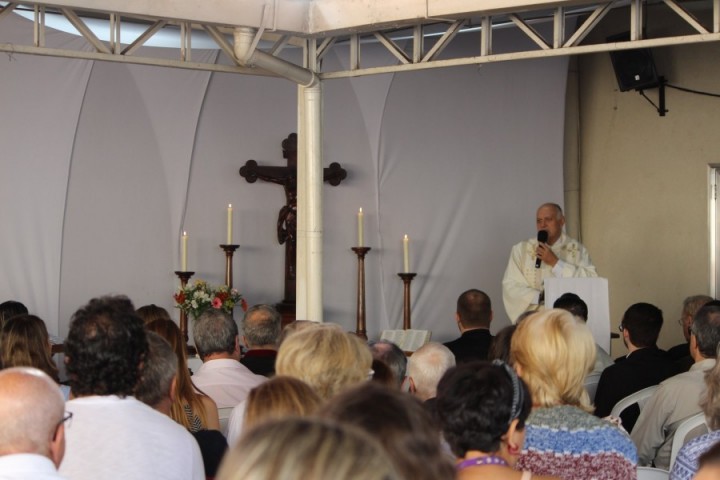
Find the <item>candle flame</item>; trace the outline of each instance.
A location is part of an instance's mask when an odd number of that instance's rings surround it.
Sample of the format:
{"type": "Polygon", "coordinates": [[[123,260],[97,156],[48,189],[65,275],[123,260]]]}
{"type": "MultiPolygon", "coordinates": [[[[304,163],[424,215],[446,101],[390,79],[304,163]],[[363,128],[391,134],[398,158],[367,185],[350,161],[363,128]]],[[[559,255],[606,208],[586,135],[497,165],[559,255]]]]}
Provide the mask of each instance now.
{"type": "Polygon", "coordinates": [[[232,208],[232,204],[228,204],[228,208],[232,208]]]}
{"type": "Polygon", "coordinates": [[[408,236],[406,233],[404,236],[405,241],[406,240],[408,240],[408,236]]]}
{"type": "Polygon", "coordinates": [[[187,236],[187,232],[185,231],[183,231],[183,236],[187,236]]]}
{"type": "Polygon", "coordinates": [[[361,206],[359,209],[359,213],[363,213],[363,210],[361,206]]]}

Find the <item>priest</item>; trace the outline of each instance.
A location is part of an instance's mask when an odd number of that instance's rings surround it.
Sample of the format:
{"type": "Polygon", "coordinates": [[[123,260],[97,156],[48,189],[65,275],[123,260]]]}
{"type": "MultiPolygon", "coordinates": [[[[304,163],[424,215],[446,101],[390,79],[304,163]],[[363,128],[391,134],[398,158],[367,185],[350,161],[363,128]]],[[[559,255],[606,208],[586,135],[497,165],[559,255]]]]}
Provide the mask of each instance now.
{"type": "Polygon", "coordinates": [[[536,217],[537,239],[529,239],[513,246],[503,280],[503,300],[508,317],[514,324],[520,315],[527,311],[538,310],[544,305],[544,280],[548,278],[597,277],[596,270],[590,259],[587,249],[578,241],[567,236],[563,231],[565,219],[560,206],[553,203],[545,203],[538,208],[536,217]]]}

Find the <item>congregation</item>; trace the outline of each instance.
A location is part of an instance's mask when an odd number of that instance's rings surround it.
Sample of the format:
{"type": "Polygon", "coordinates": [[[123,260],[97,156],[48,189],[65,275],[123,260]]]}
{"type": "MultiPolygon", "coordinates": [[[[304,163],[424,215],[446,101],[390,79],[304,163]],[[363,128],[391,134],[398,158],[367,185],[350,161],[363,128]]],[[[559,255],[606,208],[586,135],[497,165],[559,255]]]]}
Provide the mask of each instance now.
{"type": "Polygon", "coordinates": [[[584,245],[564,234],[564,217],[559,204],[545,203],[536,210],[537,237],[514,245],[503,280],[503,305],[512,323],[492,335],[493,308],[490,296],[478,289],[465,290],[458,298],[454,316],[460,337],[447,343],[428,342],[412,353],[387,340],[369,341],[334,324],[296,320],[282,327],[281,315],[271,305],[255,305],[247,310],[239,324],[223,308],[208,308],[196,317],[192,330],[197,357],[189,358],[187,339],[165,309],[152,304],[136,308],[127,296],[96,297],[74,312],[64,344],[63,379],[52,356],[54,343],[44,322],[15,300],[0,305],[0,479],[95,480],[115,479],[322,480],[352,479],[383,480],[532,480],[629,480],[654,474],[673,480],[716,478],[720,463],[720,367],[716,362],[720,340],[720,302],[702,294],[685,298],[679,323],[686,341],[666,352],[656,346],[664,321],[662,310],[647,302],[629,305],[620,322],[620,334],[628,353],[614,360],[596,342],[588,325],[589,307],[578,294],[567,292],[545,306],[545,283],[548,279],[598,276],[584,245]]]}
{"type": "Polygon", "coordinates": [[[671,354],[656,347],[664,316],[658,308],[645,302],[629,306],[619,324],[628,354],[606,365],[598,360],[600,350],[586,324],[587,306],[578,295],[564,294],[551,309],[539,309],[492,336],[492,301],[486,293],[472,288],[459,296],[455,316],[461,337],[446,344],[429,342],[409,356],[390,341],[368,342],[336,325],[297,321],[281,329],[281,316],[271,305],[252,306],[239,323],[220,309],[208,309],[195,321],[193,332],[201,367],[189,369],[186,341],[166,311],[152,304],[136,309],[126,296],[97,297],[75,312],[64,346],[67,381],[61,383],[45,324],[15,301],[0,305],[0,422],[0,478],[77,479],[341,479],[634,479],[643,468],[656,467],[669,472],[670,479],[703,478],[703,472],[717,471],[720,416],[720,367],[715,363],[720,336],[720,303],[705,296],[691,296],[683,303],[683,330],[688,333],[686,350],[680,345],[671,354]],[[671,459],[674,433],[686,419],[700,414],[708,427],[682,439],[685,446],[671,459]],[[613,407],[624,398],[650,386],[653,394],[616,418],[613,407]],[[598,368],[601,374],[593,397],[586,381],[598,368]]]}

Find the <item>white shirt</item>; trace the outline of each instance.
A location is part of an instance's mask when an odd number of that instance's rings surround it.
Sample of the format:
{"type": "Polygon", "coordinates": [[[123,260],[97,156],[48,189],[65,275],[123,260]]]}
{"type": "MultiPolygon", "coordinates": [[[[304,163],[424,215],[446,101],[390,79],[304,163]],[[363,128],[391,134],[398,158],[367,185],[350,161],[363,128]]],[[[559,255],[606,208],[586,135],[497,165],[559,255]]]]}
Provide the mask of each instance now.
{"type": "Polygon", "coordinates": [[[64,480],[65,477],[60,476],[57,472],[55,465],[49,458],[38,454],[25,453],[0,456],[0,480],[64,480]]]}
{"type": "Polygon", "coordinates": [[[188,431],[168,417],[132,397],[104,396],[90,396],[71,400],[66,403],[66,410],[73,413],[73,419],[65,426],[66,452],[60,467],[60,473],[72,480],[134,480],[185,480],[204,480],[205,476],[202,458],[198,444],[188,431]]]}
{"type": "Polygon", "coordinates": [[[191,378],[195,386],[214,400],[218,408],[230,408],[234,407],[247,398],[251,389],[267,380],[264,376],[254,374],[237,360],[231,359],[214,359],[204,363],[191,378]]]}

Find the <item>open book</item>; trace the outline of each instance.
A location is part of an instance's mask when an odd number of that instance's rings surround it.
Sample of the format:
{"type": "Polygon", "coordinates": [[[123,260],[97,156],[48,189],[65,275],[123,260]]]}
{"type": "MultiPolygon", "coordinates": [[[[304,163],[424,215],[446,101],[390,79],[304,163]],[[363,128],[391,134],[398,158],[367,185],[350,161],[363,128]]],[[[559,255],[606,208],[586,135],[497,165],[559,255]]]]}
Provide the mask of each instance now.
{"type": "Polygon", "coordinates": [[[412,329],[404,330],[384,330],[381,335],[380,339],[390,341],[396,344],[405,352],[414,352],[422,346],[430,341],[431,335],[432,334],[430,330],[416,330],[412,329]]]}

